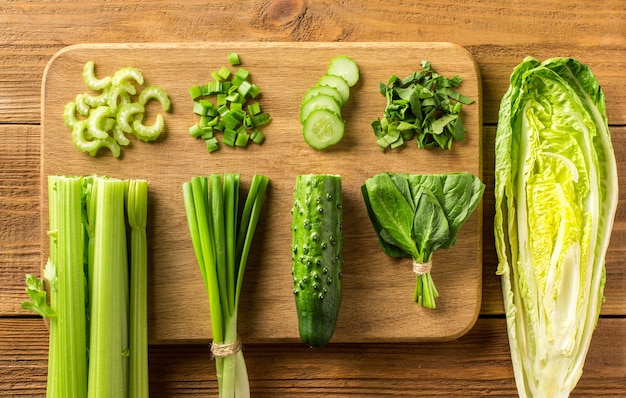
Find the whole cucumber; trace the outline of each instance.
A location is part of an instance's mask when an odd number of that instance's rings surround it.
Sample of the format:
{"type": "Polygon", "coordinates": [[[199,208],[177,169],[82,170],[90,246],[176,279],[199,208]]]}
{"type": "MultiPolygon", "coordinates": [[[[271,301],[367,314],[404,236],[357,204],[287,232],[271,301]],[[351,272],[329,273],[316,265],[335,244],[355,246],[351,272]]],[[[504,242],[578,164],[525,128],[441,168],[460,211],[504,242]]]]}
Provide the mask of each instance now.
{"type": "Polygon", "coordinates": [[[292,214],[292,260],[293,292],[295,299],[300,337],[302,341],[312,347],[321,347],[327,344],[333,335],[340,308],[342,292],[343,246],[342,222],[343,218],[341,176],[324,174],[310,174],[296,176],[292,214]]]}

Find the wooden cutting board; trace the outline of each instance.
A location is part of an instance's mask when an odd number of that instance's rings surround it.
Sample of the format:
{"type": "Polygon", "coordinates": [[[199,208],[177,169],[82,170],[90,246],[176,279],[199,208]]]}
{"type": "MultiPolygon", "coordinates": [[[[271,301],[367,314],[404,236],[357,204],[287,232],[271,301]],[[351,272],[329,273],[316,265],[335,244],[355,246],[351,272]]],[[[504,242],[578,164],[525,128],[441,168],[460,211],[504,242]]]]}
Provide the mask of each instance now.
{"type": "Polygon", "coordinates": [[[436,310],[421,309],[412,299],[415,279],[408,259],[392,259],[383,254],[366,212],[359,188],[368,178],[380,172],[427,173],[466,171],[481,177],[481,86],[479,70],[468,50],[450,43],[229,43],[163,44],[94,44],[69,46],[52,57],[44,73],[42,92],[42,263],[48,254],[47,219],[47,176],[51,174],[80,175],[96,174],[124,178],[150,179],[149,224],[149,338],[151,343],[208,342],[211,336],[208,299],[192,249],[183,206],[181,184],[193,176],[229,172],[240,173],[246,190],[254,173],[270,177],[270,187],[246,272],[239,318],[239,331],[243,342],[299,342],[291,276],[290,229],[293,190],[296,174],[333,173],[342,175],[344,203],[344,283],[343,300],[333,342],[405,342],[449,340],[461,336],[471,328],[477,318],[481,303],[482,231],[480,206],[461,229],[455,248],[434,253],[432,277],[440,293],[436,310]],[[172,101],[172,112],[165,114],[167,132],[155,143],[133,141],[118,160],[104,151],[94,158],[75,149],[62,115],[65,104],[87,90],[82,79],[82,66],[89,60],[95,61],[97,77],[111,75],[118,69],[130,65],[142,71],[146,82],[166,89],[172,101]],[[477,102],[464,108],[462,115],[467,131],[465,140],[454,145],[452,151],[419,149],[414,141],[387,153],[380,152],[369,123],[382,115],[386,100],[379,92],[379,82],[386,82],[393,73],[401,78],[418,69],[422,60],[430,61],[434,69],[444,76],[460,75],[463,81],[459,91],[477,102]],[[261,105],[274,119],[263,131],[267,137],[263,145],[237,149],[224,146],[217,152],[207,153],[203,142],[189,137],[188,128],[198,121],[187,89],[194,85],[207,83],[221,66],[228,66],[227,52],[238,51],[243,65],[263,92],[261,105]],[[298,116],[302,96],[326,72],[329,60],[336,55],[348,55],[358,63],[362,75],[342,113],[347,127],[343,142],[321,153],[303,143],[298,116]]]}

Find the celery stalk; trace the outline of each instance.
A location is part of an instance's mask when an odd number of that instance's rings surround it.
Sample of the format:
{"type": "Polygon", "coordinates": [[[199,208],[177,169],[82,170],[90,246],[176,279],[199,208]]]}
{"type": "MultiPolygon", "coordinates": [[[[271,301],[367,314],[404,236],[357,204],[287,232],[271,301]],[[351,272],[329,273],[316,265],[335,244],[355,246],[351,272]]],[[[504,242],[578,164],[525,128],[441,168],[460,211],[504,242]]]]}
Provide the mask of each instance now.
{"type": "Polygon", "coordinates": [[[269,180],[265,177],[258,175],[254,176],[241,216],[239,216],[239,198],[240,176],[236,174],[214,175],[208,177],[195,177],[183,184],[183,194],[185,207],[192,243],[209,298],[213,340],[212,350],[215,356],[217,378],[220,397],[246,397],[250,396],[248,377],[244,356],[240,349],[218,355],[215,349],[240,344],[237,331],[238,307],[245,267],[251,243],[259,218],[261,207],[269,180]]]}
{"type": "Polygon", "coordinates": [[[51,308],[57,315],[50,319],[50,346],[47,397],[85,397],[87,390],[87,357],[85,299],[85,277],[83,265],[83,255],[82,192],[82,180],[76,177],[51,176],[49,180],[50,208],[51,265],[56,272],[54,279],[50,281],[51,292],[50,296],[51,308]],[[73,358],[73,366],[64,366],[64,361],[68,358],[73,358]]]}
{"type": "Polygon", "coordinates": [[[124,205],[127,182],[115,179],[97,178],[94,185],[96,198],[93,269],[91,299],[91,316],[89,362],[88,397],[127,397],[128,383],[128,274],[126,236],[126,223],[124,205]]]}
{"type": "Polygon", "coordinates": [[[146,235],[148,182],[144,180],[123,180],[94,176],[48,176],[50,256],[40,280],[32,275],[26,275],[26,292],[31,300],[21,303],[23,307],[49,319],[50,328],[47,391],[47,398],[117,397],[148,398],[147,286],[147,239],[146,235]],[[127,227],[130,227],[130,240],[127,242],[127,227]],[[44,278],[47,282],[47,292],[44,287],[44,278]]]}
{"type": "Polygon", "coordinates": [[[130,251],[131,249],[130,262],[130,349],[129,398],[149,398],[148,347],[147,295],[148,283],[147,238],[146,234],[147,214],[148,182],[144,180],[131,180],[129,183],[127,204],[129,224],[131,228],[130,251]]]}

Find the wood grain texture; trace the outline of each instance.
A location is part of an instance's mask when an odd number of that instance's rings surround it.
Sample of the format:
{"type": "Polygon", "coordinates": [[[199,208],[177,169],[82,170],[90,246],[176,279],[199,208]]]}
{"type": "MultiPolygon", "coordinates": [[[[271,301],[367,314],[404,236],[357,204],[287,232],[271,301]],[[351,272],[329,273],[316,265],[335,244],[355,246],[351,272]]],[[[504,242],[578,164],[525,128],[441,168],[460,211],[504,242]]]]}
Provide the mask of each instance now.
{"type": "Polygon", "coordinates": [[[24,287],[26,272],[39,275],[40,249],[40,173],[40,130],[38,126],[12,125],[0,125],[0,316],[22,314],[21,303],[26,297],[24,287]]]}
{"type": "MultiPolygon", "coordinates": [[[[480,77],[470,53],[458,46],[446,43],[245,43],[84,45],[65,48],[51,61],[44,77],[42,123],[42,214],[47,214],[46,177],[52,174],[75,175],[98,174],[124,178],[144,178],[150,180],[150,303],[150,342],[207,340],[210,336],[210,324],[196,315],[199,309],[208,313],[206,294],[191,245],[182,200],[182,183],[194,176],[212,173],[241,173],[244,187],[255,173],[270,177],[269,193],[248,264],[239,315],[241,338],[250,342],[299,341],[291,273],[291,210],[296,175],[330,173],[341,175],[343,188],[344,240],[343,295],[341,312],[332,341],[338,342],[448,340],[462,335],[474,324],[481,306],[481,210],[472,215],[459,234],[454,249],[435,253],[432,275],[440,294],[435,311],[423,309],[413,302],[414,279],[409,259],[393,259],[383,254],[366,212],[360,189],[365,180],[383,171],[420,174],[465,171],[480,177],[481,122],[480,77]],[[102,78],[127,65],[141,70],[147,83],[165,88],[172,101],[172,112],[165,115],[167,128],[164,138],[148,145],[134,140],[118,160],[105,151],[95,158],[74,149],[62,117],[64,105],[86,90],[82,77],[82,66],[91,59],[102,78]],[[412,141],[399,150],[380,152],[369,123],[382,116],[386,101],[378,86],[394,74],[405,77],[414,71],[412,59],[428,59],[442,76],[458,75],[464,80],[458,90],[477,102],[462,109],[463,123],[467,130],[465,139],[449,150],[418,150],[412,141]],[[267,137],[263,145],[232,149],[223,145],[219,152],[207,153],[203,142],[189,137],[188,128],[198,122],[188,92],[189,87],[210,81],[210,73],[227,64],[227,51],[237,51],[253,82],[262,89],[261,108],[272,116],[272,122],[262,130],[267,137]],[[302,97],[327,70],[330,59],[341,54],[352,57],[360,67],[360,79],[341,112],[347,126],[343,141],[325,151],[312,150],[302,139],[299,112],[302,97]],[[391,65],[387,61],[398,53],[406,55],[391,65]],[[376,327],[381,321],[389,327],[382,329],[376,327]]],[[[42,265],[47,261],[47,240],[43,240],[42,265]]],[[[47,219],[42,219],[42,237],[47,236],[47,219]]]]}
{"type": "MultiPolygon", "coordinates": [[[[453,342],[421,344],[331,344],[320,350],[314,350],[299,344],[246,344],[244,349],[253,397],[381,397],[517,397],[514,383],[504,319],[481,319],[468,334],[453,342]]],[[[12,340],[15,346],[0,345],[0,378],[9,382],[0,383],[0,397],[39,397],[45,395],[45,387],[47,347],[45,343],[48,334],[37,326],[38,319],[0,319],[0,341],[12,340]]],[[[151,397],[217,396],[214,366],[207,345],[151,345],[149,356],[151,397]]],[[[584,373],[571,397],[619,397],[626,395],[626,347],[614,343],[626,340],[626,319],[600,319],[586,360],[584,373]]]]}
{"type": "MultiPolygon", "coordinates": [[[[503,2],[499,0],[405,0],[397,2],[382,0],[250,0],[233,7],[233,2],[190,0],[184,2],[120,0],[74,2],[7,0],[0,5],[0,397],[44,397],[47,337],[38,318],[26,316],[19,303],[25,299],[22,281],[26,272],[38,273],[40,253],[40,165],[40,92],[45,65],[56,52],[71,44],[90,43],[234,41],[422,42],[445,41],[466,47],[480,68],[483,84],[484,157],[483,164],[487,192],[493,192],[493,148],[498,107],[513,68],[528,54],[541,59],[556,56],[574,56],[590,66],[603,86],[622,186],[626,160],[626,5],[624,0],[536,0],[503,2]]],[[[493,198],[486,194],[484,200],[482,308],[479,320],[469,333],[452,342],[419,344],[331,344],[328,350],[313,352],[298,344],[246,344],[246,355],[255,397],[389,396],[516,397],[504,325],[499,279],[495,275],[496,260],[493,242],[493,198]]],[[[572,397],[626,397],[626,354],[623,349],[626,338],[626,195],[621,192],[616,221],[607,258],[606,300],[591,347],[584,374],[572,397]]],[[[152,345],[150,353],[152,396],[164,397],[216,395],[213,365],[205,345],[152,345]]]]}
{"type": "Polygon", "coordinates": [[[485,123],[496,123],[499,100],[505,92],[511,70],[527,55],[543,58],[558,56],[573,56],[588,64],[606,88],[609,121],[616,124],[626,124],[626,65],[623,61],[626,51],[626,9],[623,0],[603,0],[594,2],[575,0],[564,3],[558,0],[543,1],[537,0],[504,4],[498,0],[471,2],[459,0],[431,1],[406,0],[401,2],[348,0],[336,1],[290,0],[248,1],[242,10],[233,11],[231,2],[191,0],[186,2],[148,1],[64,2],[47,0],[38,2],[5,1],[0,10],[0,91],[5,99],[0,102],[0,116],[7,122],[38,123],[40,84],[46,62],[61,48],[75,43],[114,42],[264,41],[411,41],[420,42],[447,41],[466,47],[478,62],[484,77],[485,123]]]}
{"type": "MultiPolygon", "coordinates": [[[[40,152],[40,130],[38,126],[24,126],[0,125],[0,221],[2,238],[0,242],[0,316],[26,315],[19,304],[26,298],[23,286],[24,275],[28,272],[38,274],[40,265],[40,174],[39,170],[40,152]]],[[[493,231],[494,200],[493,196],[494,180],[493,172],[494,162],[495,127],[486,126],[483,133],[483,143],[484,163],[483,180],[487,186],[483,204],[483,262],[481,315],[504,314],[499,279],[495,274],[497,263],[494,244],[493,231]]],[[[605,293],[607,299],[602,308],[602,315],[623,316],[626,312],[626,192],[620,192],[618,208],[610,246],[607,255],[607,283],[605,293]]],[[[626,170],[626,127],[612,127],[611,132],[619,170],[626,170]]],[[[620,186],[626,186],[626,177],[620,173],[619,180],[620,186]]]]}

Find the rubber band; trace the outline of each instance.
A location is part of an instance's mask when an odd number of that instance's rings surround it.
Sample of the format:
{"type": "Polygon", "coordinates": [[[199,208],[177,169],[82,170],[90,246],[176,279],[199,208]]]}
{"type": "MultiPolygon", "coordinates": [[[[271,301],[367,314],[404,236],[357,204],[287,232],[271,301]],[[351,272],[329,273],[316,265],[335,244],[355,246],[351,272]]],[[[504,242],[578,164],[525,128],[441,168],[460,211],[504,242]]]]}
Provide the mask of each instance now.
{"type": "Polygon", "coordinates": [[[432,262],[430,261],[426,263],[421,263],[413,262],[413,272],[418,276],[423,275],[430,272],[432,267],[432,262]]]}
{"type": "Polygon", "coordinates": [[[238,338],[235,342],[231,343],[224,343],[220,344],[216,343],[211,343],[211,347],[210,347],[213,357],[226,357],[230,356],[235,355],[240,351],[242,346],[241,342],[238,338]]]}

